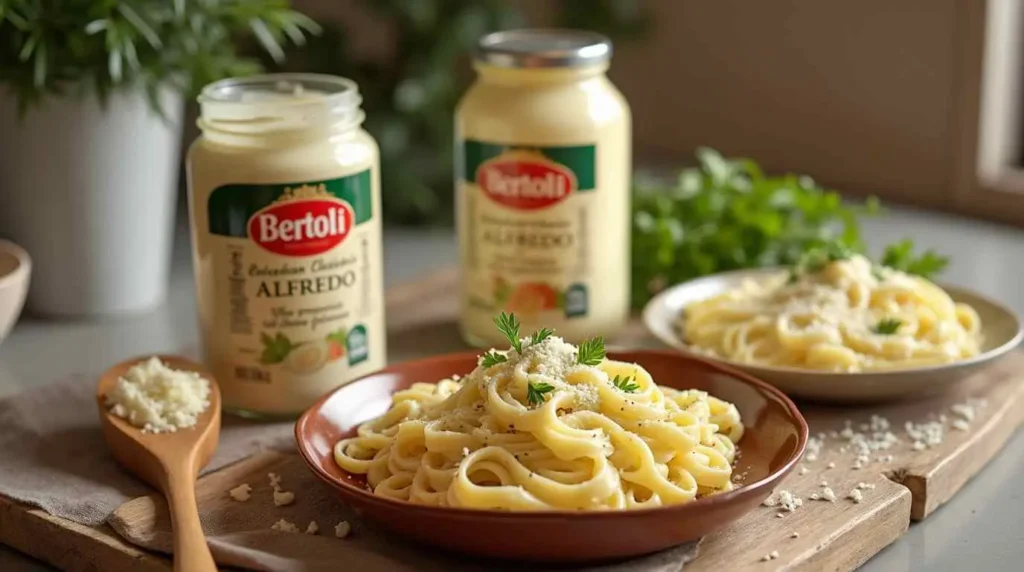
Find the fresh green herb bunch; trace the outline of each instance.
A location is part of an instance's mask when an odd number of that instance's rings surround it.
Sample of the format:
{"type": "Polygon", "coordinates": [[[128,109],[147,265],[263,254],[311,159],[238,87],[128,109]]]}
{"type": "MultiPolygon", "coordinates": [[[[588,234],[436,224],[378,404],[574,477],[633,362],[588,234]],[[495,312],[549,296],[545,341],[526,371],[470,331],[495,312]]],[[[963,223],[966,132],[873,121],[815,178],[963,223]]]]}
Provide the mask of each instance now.
{"type": "Polygon", "coordinates": [[[904,239],[886,247],[881,264],[887,267],[927,278],[931,278],[943,271],[949,263],[949,258],[938,254],[934,250],[928,249],[918,256],[914,256],[914,242],[910,239],[904,239]]]}
{"type": "Polygon", "coordinates": [[[0,0],[0,82],[12,89],[22,112],[48,95],[58,96],[93,92],[105,103],[109,93],[119,88],[142,86],[158,111],[158,89],[166,84],[192,96],[205,84],[224,77],[252,74],[263,69],[259,61],[241,56],[235,41],[247,36],[254,38],[274,60],[284,59],[283,41],[302,45],[307,35],[320,29],[310,18],[290,9],[288,0],[69,0],[58,2],[47,0],[0,0]]]}
{"type": "MultiPolygon", "coordinates": [[[[872,272],[878,280],[885,280],[885,275],[881,267],[893,269],[931,279],[937,274],[942,272],[949,263],[949,258],[938,254],[930,248],[919,255],[914,255],[914,242],[910,239],[903,239],[886,247],[883,254],[881,263],[873,265],[872,272]]],[[[789,282],[796,282],[802,274],[819,272],[829,263],[849,258],[854,252],[837,244],[832,244],[822,247],[817,247],[806,251],[790,269],[789,282]]]]}
{"type": "Polygon", "coordinates": [[[726,158],[713,149],[702,148],[696,151],[700,166],[683,170],[673,184],[639,181],[635,185],[633,204],[632,251],[632,303],[640,307],[664,287],[697,277],[722,271],[753,267],[794,265],[809,249],[831,246],[854,252],[864,251],[857,215],[878,211],[878,201],[871,197],[863,207],[844,206],[838,193],[821,187],[808,177],[794,175],[766,176],[753,160],[726,158]]]}
{"type": "MultiPolygon", "coordinates": [[[[517,353],[522,354],[523,350],[520,334],[520,323],[514,314],[501,312],[494,320],[496,326],[517,353]]],[[[579,346],[576,359],[577,363],[582,365],[595,366],[605,359],[606,353],[603,338],[597,337],[585,341],[579,346]]],[[[532,405],[542,404],[546,399],[545,395],[555,389],[550,384],[529,382],[527,389],[527,400],[532,405]]],[[[480,362],[481,366],[488,368],[508,361],[506,356],[492,349],[483,355],[480,362]]],[[[547,328],[543,328],[533,333],[530,338],[531,345],[540,343],[554,334],[554,330],[547,328]]],[[[623,391],[632,392],[640,387],[633,384],[633,388],[620,387],[623,391]]]]}

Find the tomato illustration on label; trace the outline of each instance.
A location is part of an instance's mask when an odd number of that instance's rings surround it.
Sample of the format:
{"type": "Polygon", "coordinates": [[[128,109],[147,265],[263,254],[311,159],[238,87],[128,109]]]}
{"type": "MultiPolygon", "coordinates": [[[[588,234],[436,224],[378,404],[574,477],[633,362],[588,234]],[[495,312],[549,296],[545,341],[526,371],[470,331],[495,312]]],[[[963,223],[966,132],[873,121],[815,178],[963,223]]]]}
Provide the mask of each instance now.
{"type": "Polygon", "coordinates": [[[520,283],[513,289],[505,305],[506,311],[524,314],[534,314],[542,311],[558,309],[560,296],[558,291],[549,284],[541,283],[520,283]]]}
{"type": "Polygon", "coordinates": [[[330,198],[312,198],[276,202],[252,215],[247,224],[248,235],[252,241],[264,249],[275,254],[290,256],[311,256],[327,252],[342,243],[352,229],[354,218],[352,206],[343,200],[330,198]]]}
{"type": "Polygon", "coordinates": [[[519,210],[535,210],[549,207],[564,200],[577,190],[577,178],[571,169],[547,159],[542,154],[523,151],[510,151],[480,164],[476,174],[476,183],[489,198],[502,205],[519,210]]]}

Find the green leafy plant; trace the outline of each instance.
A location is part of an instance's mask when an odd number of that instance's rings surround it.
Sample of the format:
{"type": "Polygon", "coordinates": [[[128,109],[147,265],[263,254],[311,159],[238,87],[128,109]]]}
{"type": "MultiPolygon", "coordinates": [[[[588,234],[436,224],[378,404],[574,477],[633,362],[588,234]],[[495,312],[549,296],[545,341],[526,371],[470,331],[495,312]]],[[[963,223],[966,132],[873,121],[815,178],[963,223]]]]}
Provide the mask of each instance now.
{"type": "Polygon", "coordinates": [[[280,332],[273,336],[266,333],[261,333],[261,339],[263,346],[263,350],[261,354],[261,362],[265,364],[272,364],[281,363],[296,346],[287,336],[280,332]]]}
{"type": "MultiPolygon", "coordinates": [[[[386,23],[394,40],[385,59],[354,48],[344,22],[325,24],[323,34],[311,40],[306,47],[289,52],[286,66],[277,65],[266,56],[265,64],[284,71],[314,71],[346,76],[359,84],[366,113],[365,127],[380,145],[384,215],[386,222],[401,224],[451,224],[453,215],[453,114],[458,101],[473,78],[469,57],[477,40],[488,32],[530,25],[520,4],[503,0],[361,0],[360,7],[386,23]]],[[[650,22],[640,0],[553,0],[545,5],[556,26],[602,31],[617,42],[641,36],[650,22]]]]}
{"type": "Polygon", "coordinates": [[[636,182],[633,203],[632,248],[632,302],[640,307],[664,287],[700,276],[733,269],[796,264],[807,252],[817,248],[829,248],[836,252],[862,252],[864,248],[857,216],[878,211],[878,201],[872,198],[863,206],[849,206],[843,203],[838,193],[821,187],[808,177],[791,174],[776,176],[765,175],[753,160],[726,158],[713,149],[702,148],[697,151],[699,166],[682,170],[674,181],[649,180],[636,182]]]}
{"type": "Polygon", "coordinates": [[[273,61],[284,60],[283,43],[303,44],[308,33],[320,30],[310,18],[290,9],[288,0],[71,0],[60,2],[45,0],[0,0],[0,81],[12,90],[22,111],[50,96],[97,94],[102,103],[113,90],[141,86],[158,109],[158,91],[165,84],[193,96],[205,84],[224,77],[247,75],[263,69],[258,58],[242,56],[238,41],[253,37],[273,61]]]}
{"type": "Polygon", "coordinates": [[[912,240],[907,238],[886,247],[881,263],[883,266],[928,278],[932,277],[942,272],[949,263],[949,258],[938,254],[934,250],[928,249],[919,256],[914,255],[914,244],[912,240]]]}

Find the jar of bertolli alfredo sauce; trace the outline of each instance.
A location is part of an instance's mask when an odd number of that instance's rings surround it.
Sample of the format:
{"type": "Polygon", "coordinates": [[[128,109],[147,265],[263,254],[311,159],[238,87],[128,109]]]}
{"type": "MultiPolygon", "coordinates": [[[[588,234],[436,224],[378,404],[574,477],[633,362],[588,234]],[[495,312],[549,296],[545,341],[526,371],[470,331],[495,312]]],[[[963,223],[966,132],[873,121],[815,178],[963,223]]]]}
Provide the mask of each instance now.
{"type": "Polygon", "coordinates": [[[489,347],[502,341],[492,319],[501,311],[515,312],[526,332],[550,326],[572,343],[597,335],[610,336],[626,323],[629,308],[630,238],[631,119],[627,102],[605,75],[611,55],[611,43],[601,35],[584,31],[535,29],[499,32],[481,38],[475,58],[477,80],[461,100],[456,115],[456,202],[462,266],[460,327],[468,343],[489,347]]]}
{"type": "Polygon", "coordinates": [[[225,409],[247,416],[297,416],[327,391],[386,365],[378,149],[374,139],[360,127],[364,117],[357,85],[348,79],[310,74],[283,74],[224,80],[207,86],[199,97],[201,134],[188,154],[189,200],[198,309],[206,361],[221,387],[225,409]]]}

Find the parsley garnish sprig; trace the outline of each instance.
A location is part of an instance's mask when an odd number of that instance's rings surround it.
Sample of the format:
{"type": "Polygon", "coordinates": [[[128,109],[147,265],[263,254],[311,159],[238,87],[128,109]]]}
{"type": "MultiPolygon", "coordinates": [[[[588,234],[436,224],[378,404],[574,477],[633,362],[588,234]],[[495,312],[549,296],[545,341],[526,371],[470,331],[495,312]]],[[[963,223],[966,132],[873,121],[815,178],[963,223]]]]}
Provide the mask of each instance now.
{"type": "Polygon", "coordinates": [[[599,365],[606,355],[603,337],[596,337],[582,342],[579,347],[577,354],[577,363],[582,365],[593,366],[599,365]]]}
{"type": "Polygon", "coordinates": [[[554,330],[549,328],[542,328],[534,332],[531,337],[531,345],[534,345],[540,343],[554,334],[554,330]]]}
{"type": "Polygon", "coordinates": [[[506,337],[512,348],[521,354],[522,352],[522,342],[520,338],[520,324],[514,314],[510,313],[501,312],[499,316],[495,318],[494,322],[501,333],[506,337]]]}
{"type": "Polygon", "coordinates": [[[488,368],[507,361],[507,357],[493,349],[484,354],[481,364],[483,367],[488,368]]]}
{"type": "Polygon", "coordinates": [[[626,376],[627,377],[621,377],[616,374],[612,380],[612,384],[618,389],[626,393],[634,393],[641,388],[640,386],[634,382],[634,378],[626,376]]]}
{"type": "Polygon", "coordinates": [[[884,318],[877,323],[872,329],[874,333],[882,335],[891,335],[897,333],[903,322],[899,319],[895,318],[884,318]]]}
{"type": "Polygon", "coordinates": [[[539,405],[544,403],[546,399],[545,395],[555,390],[554,386],[544,382],[540,382],[536,383],[530,382],[527,387],[527,400],[530,405],[539,405]]]}

